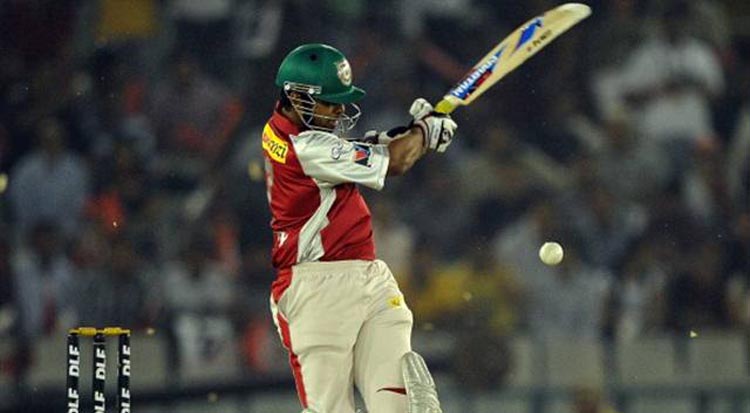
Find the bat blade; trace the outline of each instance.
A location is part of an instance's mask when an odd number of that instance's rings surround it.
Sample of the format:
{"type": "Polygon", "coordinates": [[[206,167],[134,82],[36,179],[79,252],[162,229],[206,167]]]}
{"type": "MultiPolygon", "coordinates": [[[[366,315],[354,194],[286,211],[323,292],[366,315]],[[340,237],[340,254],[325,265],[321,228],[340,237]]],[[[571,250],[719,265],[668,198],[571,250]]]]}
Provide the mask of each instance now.
{"type": "Polygon", "coordinates": [[[506,37],[476,64],[444,97],[436,106],[436,111],[449,114],[459,106],[468,105],[501,79],[539,51],[553,40],[590,15],[591,11],[589,6],[579,3],[566,3],[548,11],[542,15],[529,20],[506,37]]]}

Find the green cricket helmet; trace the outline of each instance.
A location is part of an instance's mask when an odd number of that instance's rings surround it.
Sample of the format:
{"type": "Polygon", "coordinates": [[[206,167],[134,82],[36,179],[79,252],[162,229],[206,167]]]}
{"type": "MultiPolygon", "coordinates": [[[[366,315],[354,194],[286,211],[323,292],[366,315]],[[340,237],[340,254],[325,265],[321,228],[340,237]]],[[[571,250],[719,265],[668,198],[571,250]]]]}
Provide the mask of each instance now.
{"type": "Polygon", "coordinates": [[[341,52],[330,46],[323,44],[307,44],[298,47],[290,52],[281,63],[276,77],[275,84],[283,89],[285,95],[306,126],[312,129],[332,131],[337,128],[342,132],[352,129],[361,114],[359,108],[355,103],[365,95],[364,90],[352,85],[352,72],[349,62],[341,52]],[[313,114],[316,100],[336,104],[344,104],[346,109],[342,115],[336,118],[336,128],[328,128],[316,124],[314,118],[331,118],[313,114]],[[298,92],[293,97],[290,92],[298,92]]]}

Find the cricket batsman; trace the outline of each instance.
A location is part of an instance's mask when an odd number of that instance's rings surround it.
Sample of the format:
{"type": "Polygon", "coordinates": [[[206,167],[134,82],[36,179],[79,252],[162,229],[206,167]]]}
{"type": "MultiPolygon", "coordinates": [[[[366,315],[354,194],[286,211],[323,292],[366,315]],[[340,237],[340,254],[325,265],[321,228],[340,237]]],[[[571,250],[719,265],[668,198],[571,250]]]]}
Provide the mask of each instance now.
{"type": "Polygon", "coordinates": [[[360,140],[345,139],[346,134],[361,115],[356,103],[366,92],[352,84],[352,72],[348,61],[340,51],[325,44],[305,44],[291,51],[280,64],[275,83],[282,90],[274,111],[263,131],[262,144],[265,160],[267,195],[272,215],[271,226],[273,233],[272,261],[278,275],[272,286],[270,303],[272,315],[284,347],[288,350],[299,399],[304,409],[317,413],[354,413],[354,386],[364,398],[367,410],[372,413],[441,413],[433,380],[422,358],[411,350],[412,315],[388,266],[376,258],[370,212],[357,186],[362,185],[378,190],[384,186],[386,177],[405,174],[428,151],[444,152],[450,144],[458,125],[448,116],[436,113],[425,99],[416,99],[410,109],[411,123],[385,132],[369,132],[360,140]]]}

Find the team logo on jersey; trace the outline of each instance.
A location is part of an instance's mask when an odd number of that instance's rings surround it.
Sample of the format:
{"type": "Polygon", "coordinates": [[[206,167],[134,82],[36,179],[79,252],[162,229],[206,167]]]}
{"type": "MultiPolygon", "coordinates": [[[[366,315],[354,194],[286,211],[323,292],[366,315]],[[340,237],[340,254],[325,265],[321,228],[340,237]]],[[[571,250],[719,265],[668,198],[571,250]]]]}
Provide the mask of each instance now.
{"type": "Polygon", "coordinates": [[[402,306],[403,302],[402,296],[401,295],[397,295],[388,299],[388,303],[391,308],[397,308],[402,306]]]}
{"type": "Polygon", "coordinates": [[[352,82],[352,73],[351,68],[349,63],[345,58],[339,62],[336,63],[338,77],[342,83],[342,84],[346,86],[350,86],[352,82]]]}
{"type": "Polygon", "coordinates": [[[268,123],[263,129],[262,142],[262,147],[268,156],[268,157],[277,162],[282,163],[286,163],[286,158],[288,151],[288,144],[278,137],[268,123]]]}
{"type": "Polygon", "coordinates": [[[371,166],[371,156],[372,150],[370,146],[358,144],[354,143],[354,150],[353,161],[358,164],[369,167],[371,166]]]}
{"type": "Polygon", "coordinates": [[[282,247],[288,238],[288,233],[284,231],[279,231],[274,233],[275,237],[276,235],[277,244],[279,248],[282,247]]]}

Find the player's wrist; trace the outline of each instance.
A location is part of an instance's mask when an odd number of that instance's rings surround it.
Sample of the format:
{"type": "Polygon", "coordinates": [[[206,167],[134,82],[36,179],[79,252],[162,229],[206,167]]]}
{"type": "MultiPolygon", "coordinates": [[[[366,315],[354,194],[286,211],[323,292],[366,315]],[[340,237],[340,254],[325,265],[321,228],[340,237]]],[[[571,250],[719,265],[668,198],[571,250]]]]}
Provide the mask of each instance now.
{"type": "Polygon", "coordinates": [[[421,141],[421,153],[424,154],[429,151],[429,136],[425,126],[418,123],[414,123],[410,128],[410,132],[415,135],[419,136],[421,141]]]}

